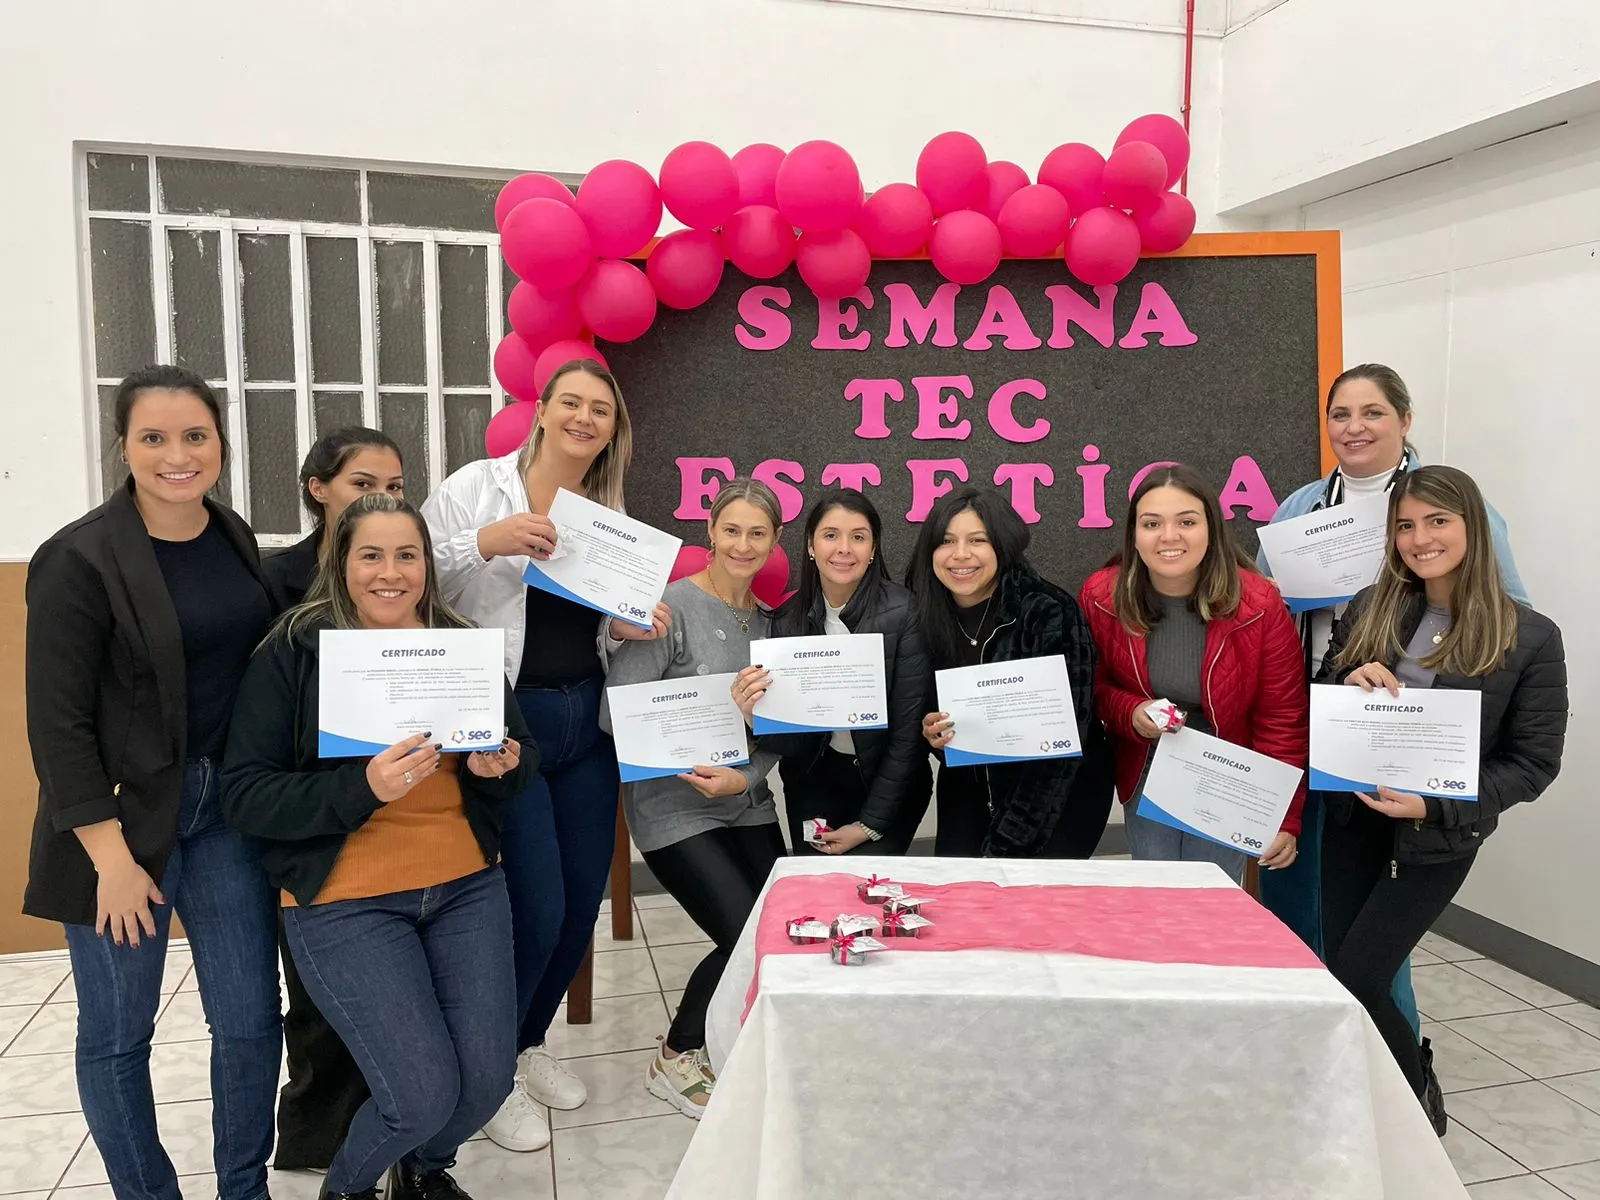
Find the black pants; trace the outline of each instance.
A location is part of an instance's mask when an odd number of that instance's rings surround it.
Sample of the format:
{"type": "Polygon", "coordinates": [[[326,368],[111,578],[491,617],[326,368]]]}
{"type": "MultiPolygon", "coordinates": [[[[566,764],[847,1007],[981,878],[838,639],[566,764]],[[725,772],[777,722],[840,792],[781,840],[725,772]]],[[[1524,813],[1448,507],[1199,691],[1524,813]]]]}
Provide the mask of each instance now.
{"type": "MultiPolygon", "coordinates": [[[[802,774],[789,769],[782,772],[789,839],[794,854],[820,853],[803,840],[803,821],[821,817],[836,830],[859,819],[868,790],[857,760],[828,746],[811,769],[802,774]]],[[[848,853],[863,855],[905,855],[927,810],[932,774],[925,766],[911,787],[900,816],[891,828],[877,831],[884,835],[878,842],[866,841],[848,853]]]]}
{"type": "Polygon", "coordinates": [[[281,911],[277,922],[280,954],[289,1002],[283,1025],[289,1079],[280,1092],[277,1117],[278,1137],[274,1165],[279,1170],[326,1169],[345,1138],[353,1116],[370,1095],[365,1079],[338,1033],[327,1022],[305,989],[286,940],[281,911]]]}
{"type": "Polygon", "coordinates": [[[662,848],[643,852],[644,860],[659,881],[715,944],[691,974],[666,1039],[667,1046],[676,1053],[704,1047],[706,1012],[737,940],[774,865],[784,854],[783,840],[777,823],[717,828],[662,848]]]}
{"type": "Polygon", "coordinates": [[[1448,862],[1390,867],[1394,852],[1394,819],[1373,811],[1358,799],[1350,821],[1342,825],[1331,813],[1323,824],[1322,894],[1325,959],[1332,974],[1366,1009],[1407,1079],[1420,1097],[1425,1086],[1419,1044],[1409,1020],[1392,998],[1394,976],[1459,889],[1469,872],[1476,854],[1448,862]]]}
{"type": "MultiPolygon", "coordinates": [[[[934,853],[941,857],[979,857],[993,818],[988,810],[989,794],[982,767],[942,767],[937,780],[937,823],[934,853]]],[[[1095,796],[1075,785],[1067,806],[1046,844],[1033,857],[1043,859],[1086,859],[1092,857],[1105,831],[1111,798],[1109,784],[1095,796]]],[[[1089,769],[1088,762],[1079,765],[1079,772],[1089,769]]]]}

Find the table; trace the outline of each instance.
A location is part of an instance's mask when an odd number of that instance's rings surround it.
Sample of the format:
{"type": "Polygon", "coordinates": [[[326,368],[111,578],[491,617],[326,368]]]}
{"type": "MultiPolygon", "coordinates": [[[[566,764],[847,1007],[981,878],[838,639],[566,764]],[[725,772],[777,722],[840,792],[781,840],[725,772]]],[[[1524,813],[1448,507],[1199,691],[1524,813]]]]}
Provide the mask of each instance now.
{"type": "MultiPolygon", "coordinates": [[[[713,1000],[707,1044],[720,1081],[668,1194],[669,1200],[930,1200],[941,1197],[1059,1200],[1270,1197],[1274,1200],[1425,1200],[1466,1195],[1438,1139],[1364,1011],[1322,968],[1212,966],[999,950],[880,952],[862,967],[836,967],[825,953],[768,954],[749,1018],[740,1026],[755,968],[758,903],[713,1000]]],[[[999,884],[1205,889],[1234,886],[1211,864],[880,858],[869,863],[901,883],[941,884],[984,879],[999,884]]],[[[866,869],[837,858],[788,858],[778,863],[761,899],[780,879],[866,869]]]]}

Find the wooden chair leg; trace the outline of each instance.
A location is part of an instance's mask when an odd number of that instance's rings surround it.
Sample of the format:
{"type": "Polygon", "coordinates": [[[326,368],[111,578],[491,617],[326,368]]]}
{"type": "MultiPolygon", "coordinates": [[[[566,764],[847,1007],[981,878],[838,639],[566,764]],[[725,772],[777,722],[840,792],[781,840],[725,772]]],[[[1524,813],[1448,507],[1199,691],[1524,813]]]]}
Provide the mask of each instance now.
{"type": "Polygon", "coordinates": [[[611,869],[612,936],[614,940],[631,941],[634,936],[631,865],[632,859],[630,837],[619,790],[616,840],[611,869]]]}
{"type": "Polygon", "coordinates": [[[593,946],[592,942],[575,979],[569,987],[567,995],[567,1010],[566,1019],[568,1024],[585,1025],[592,1022],[593,976],[593,946]]]}
{"type": "Polygon", "coordinates": [[[1253,858],[1247,858],[1243,882],[1244,889],[1251,897],[1259,902],[1261,897],[1260,884],[1260,869],[1258,861],[1253,858]]]}

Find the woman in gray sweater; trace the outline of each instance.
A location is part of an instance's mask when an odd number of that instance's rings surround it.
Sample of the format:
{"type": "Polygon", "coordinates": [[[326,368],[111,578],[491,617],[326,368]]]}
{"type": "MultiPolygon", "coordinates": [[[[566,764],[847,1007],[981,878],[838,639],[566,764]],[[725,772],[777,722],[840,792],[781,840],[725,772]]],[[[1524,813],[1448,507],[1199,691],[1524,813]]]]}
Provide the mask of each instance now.
{"type": "MultiPolygon", "coordinates": [[[[750,762],[743,767],[697,766],[689,773],[625,784],[624,801],[630,833],[651,870],[714,944],[688,980],[677,1015],[647,1071],[647,1090],[698,1120],[716,1082],[705,1053],[705,1014],[734,945],[776,860],[786,853],[767,776],[778,759],[751,746],[750,762]]],[[[657,640],[628,642],[612,656],[606,679],[610,686],[737,672],[750,664],[749,640],[768,636],[768,617],[753,598],[750,585],[775,548],[781,527],[781,508],[771,488],[759,482],[739,478],[723,486],[712,506],[708,526],[711,551],[705,570],[670,584],[662,597],[674,615],[668,635],[657,640]]],[[[609,708],[602,710],[601,725],[610,732],[609,708]]]]}

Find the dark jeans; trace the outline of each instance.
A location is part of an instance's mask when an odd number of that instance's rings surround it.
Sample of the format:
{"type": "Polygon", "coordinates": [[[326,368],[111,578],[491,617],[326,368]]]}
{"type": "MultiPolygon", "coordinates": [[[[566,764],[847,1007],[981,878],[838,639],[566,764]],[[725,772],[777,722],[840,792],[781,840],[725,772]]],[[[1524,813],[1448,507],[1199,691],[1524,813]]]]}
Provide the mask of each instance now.
{"type": "Polygon", "coordinates": [[[204,1012],[212,1034],[211,1075],[214,1158],[220,1200],[256,1200],[267,1195],[267,1161],[274,1141],[272,1112],[282,1043],[275,937],[276,894],[260,866],[254,842],[223,824],[216,767],[207,759],[187,763],[175,846],[159,884],[167,903],[152,907],[158,934],[134,948],[78,924],[65,927],[78,998],[76,1061],[79,1093],[88,1124],[118,1200],[180,1200],[177,1177],[159,1139],[149,1068],[150,1041],[158,1008],[172,912],[176,909],[190,941],[204,1012]]]}
{"type": "Polygon", "coordinates": [[[661,849],[644,852],[643,858],[657,879],[682,906],[703,932],[715,943],[690,976],[666,1039],[668,1048],[677,1053],[704,1047],[706,1012],[736,942],[775,863],[786,853],[776,821],[758,825],[720,828],[698,834],[661,849]]]}
{"type": "Polygon", "coordinates": [[[540,771],[528,788],[504,810],[501,852],[514,929],[518,1030],[516,1051],[541,1044],[590,945],[609,874],[616,836],[616,815],[620,782],[613,741],[599,729],[598,717],[604,679],[599,677],[562,689],[517,688],[516,698],[541,755],[540,771]]]}
{"type": "Polygon", "coordinates": [[[454,1164],[456,1151],[494,1115],[514,1084],[514,983],[510,957],[511,923],[503,876],[497,867],[427,889],[284,910],[286,931],[306,989],[360,1064],[372,1096],[359,1110],[327,1173],[325,1191],[351,1193],[376,1185],[389,1166],[402,1159],[422,1172],[445,1169],[454,1164]]]}
{"type": "MultiPolygon", "coordinates": [[[[937,826],[935,836],[935,854],[941,857],[979,857],[993,820],[988,807],[989,797],[982,766],[942,767],[938,776],[936,797],[937,826]]],[[[1050,838],[1034,857],[1042,859],[1086,859],[1092,857],[1103,835],[1109,811],[1096,803],[1092,812],[1071,807],[1075,794],[1069,797],[1069,809],[1063,812],[1050,838]]]]}
{"type": "MultiPolygon", "coordinates": [[[[867,787],[857,760],[828,746],[814,765],[802,775],[791,769],[782,772],[785,806],[790,843],[794,854],[821,853],[803,841],[803,821],[820,817],[836,830],[858,819],[867,794],[867,787]]],[[[878,842],[867,841],[847,853],[863,855],[905,855],[928,804],[925,790],[914,804],[912,795],[907,797],[905,809],[892,828],[878,831],[884,835],[878,842]]]]}
{"type": "Polygon", "coordinates": [[[1322,869],[1323,926],[1328,969],[1365,1007],[1413,1089],[1420,1095],[1425,1087],[1419,1042],[1409,1020],[1391,994],[1396,972],[1458,891],[1470,870],[1476,853],[1459,860],[1423,865],[1400,864],[1392,873],[1393,820],[1358,803],[1348,826],[1333,820],[1324,821],[1322,869]]]}
{"type": "Polygon", "coordinates": [[[278,1139],[273,1163],[277,1170],[326,1169],[345,1138],[352,1119],[371,1094],[360,1069],[337,1032],[322,1015],[301,981],[281,917],[278,924],[279,946],[288,1005],[284,1020],[284,1035],[289,1079],[280,1090],[277,1115],[278,1139]]]}

